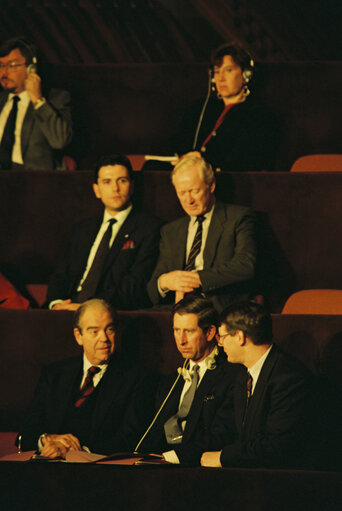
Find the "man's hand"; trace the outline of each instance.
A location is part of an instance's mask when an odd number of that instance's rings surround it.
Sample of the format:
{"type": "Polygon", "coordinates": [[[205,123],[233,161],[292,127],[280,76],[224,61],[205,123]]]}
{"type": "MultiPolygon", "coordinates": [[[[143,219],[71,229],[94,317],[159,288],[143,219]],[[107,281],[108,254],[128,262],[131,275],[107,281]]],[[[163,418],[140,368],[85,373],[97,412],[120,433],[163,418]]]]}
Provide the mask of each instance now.
{"type": "Polygon", "coordinates": [[[77,437],[69,433],[60,435],[56,434],[48,434],[44,436],[43,440],[44,444],[41,453],[42,456],[51,457],[49,458],[61,457],[65,458],[66,454],[69,450],[81,450],[80,442],[77,437]]]}
{"type": "Polygon", "coordinates": [[[30,99],[34,104],[37,100],[42,98],[42,94],[41,79],[39,75],[35,73],[29,73],[25,81],[25,88],[29,95],[30,99]]]}
{"type": "Polygon", "coordinates": [[[168,273],[162,274],[159,278],[159,284],[160,288],[164,291],[172,290],[173,291],[187,293],[193,292],[193,291],[201,286],[201,282],[199,276],[197,272],[177,270],[168,273]]]}
{"type": "Polygon", "coordinates": [[[207,467],[222,467],[220,460],[221,453],[222,451],[210,451],[202,454],[201,461],[201,465],[207,467]]]}
{"type": "Polygon", "coordinates": [[[54,306],[50,309],[53,310],[63,310],[76,311],[81,305],[82,304],[72,302],[72,300],[71,299],[67,299],[53,305],[54,306]]]}

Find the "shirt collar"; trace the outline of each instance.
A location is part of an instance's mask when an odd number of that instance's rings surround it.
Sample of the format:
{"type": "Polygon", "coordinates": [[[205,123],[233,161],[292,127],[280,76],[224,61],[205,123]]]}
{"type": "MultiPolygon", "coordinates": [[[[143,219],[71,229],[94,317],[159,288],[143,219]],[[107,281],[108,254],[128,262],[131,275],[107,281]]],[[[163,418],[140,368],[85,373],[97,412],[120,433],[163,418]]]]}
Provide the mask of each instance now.
{"type": "MultiPolygon", "coordinates": [[[[204,214],[205,218],[205,221],[207,221],[210,223],[213,213],[215,206],[215,200],[214,203],[209,211],[204,214]]],[[[193,226],[197,221],[198,216],[190,216],[190,226],[193,226]]]]}
{"type": "Polygon", "coordinates": [[[20,99],[21,104],[23,104],[27,105],[30,103],[30,99],[27,91],[25,90],[18,94],[16,94],[10,93],[8,97],[8,101],[12,100],[12,99],[15,95],[19,97],[20,99]]]}
{"type": "MultiPolygon", "coordinates": [[[[90,367],[94,366],[94,364],[90,363],[85,354],[84,352],[83,357],[83,374],[87,374],[88,371],[90,367]]],[[[108,363],[103,363],[105,364],[98,365],[95,367],[99,367],[100,370],[98,374],[102,373],[100,372],[105,372],[108,366],[108,363]]]]}
{"type": "Polygon", "coordinates": [[[108,213],[106,209],[104,210],[103,223],[107,223],[110,219],[115,218],[118,224],[122,225],[132,210],[133,207],[132,204],[129,206],[125,210],[118,212],[113,218],[113,216],[108,213]]]}
{"type": "Polygon", "coordinates": [[[248,369],[249,374],[252,376],[253,382],[253,386],[255,385],[260,373],[264,363],[273,345],[271,345],[268,349],[259,359],[252,367],[248,369]]]}

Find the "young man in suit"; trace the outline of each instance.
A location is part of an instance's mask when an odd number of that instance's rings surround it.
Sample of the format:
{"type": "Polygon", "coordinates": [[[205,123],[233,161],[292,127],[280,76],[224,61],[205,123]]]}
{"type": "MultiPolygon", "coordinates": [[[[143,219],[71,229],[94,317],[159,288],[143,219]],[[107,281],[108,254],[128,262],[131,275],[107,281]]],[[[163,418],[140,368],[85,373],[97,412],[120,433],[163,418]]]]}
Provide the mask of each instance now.
{"type": "Polygon", "coordinates": [[[201,297],[188,295],[173,307],[173,328],[176,345],[184,360],[183,367],[178,369],[177,373],[166,377],[157,391],[156,416],[135,449],[141,453],[160,453],[167,462],[191,465],[199,465],[201,453],[208,448],[212,448],[232,439],[234,435],[234,426],[232,402],[233,384],[238,368],[228,363],[225,356],[218,348],[216,342],[217,324],[218,316],[210,301],[201,297]],[[211,428],[215,418],[215,429],[211,428]]]}
{"type": "Polygon", "coordinates": [[[159,236],[161,222],[151,215],[135,211],[131,201],[134,185],[132,168],[128,158],[121,155],[111,155],[103,158],[96,164],[93,188],[96,197],[102,201],[105,209],[102,215],[85,220],[77,224],[72,231],[70,249],[60,262],[49,282],[47,300],[52,310],[76,310],[84,300],[94,297],[103,298],[119,310],[138,309],[151,305],[145,288],[157,261],[159,236]]]}
{"type": "Polygon", "coordinates": [[[75,313],[74,326],[74,335],[77,342],[83,349],[83,355],[54,363],[44,368],[20,433],[20,443],[23,450],[38,449],[44,457],[65,457],[68,450],[80,450],[86,447],[95,453],[104,454],[132,450],[150,420],[154,398],[153,382],[148,375],[133,365],[118,352],[116,332],[117,328],[117,314],[104,300],[93,299],[84,303],[75,313]]]}
{"type": "Polygon", "coordinates": [[[38,73],[36,48],[29,42],[21,38],[12,38],[0,44],[0,83],[3,89],[0,95],[0,168],[7,170],[12,168],[17,169],[49,170],[57,168],[64,168],[62,159],[63,155],[62,151],[71,141],[73,134],[73,129],[70,106],[70,94],[64,90],[51,89],[44,98],[41,77],[38,73]]]}
{"type": "Polygon", "coordinates": [[[223,443],[218,451],[205,452],[201,459],[202,466],[220,467],[224,466],[251,467],[303,467],[311,456],[308,451],[318,446],[311,440],[315,424],[313,417],[313,403],[315,392],[312,375],[301,363],[283,352],[272,342],[272,319],[262,306],[251,302],[232,303],[222,314],[219,329],[219,337],[230,362],[243,365],[247,369],[238,376],[234,393],[234,412],[238,437],[235,441],[223,443]]]}
{"type": "Polygon", "coordinates": [[[255,233],[255,217],[251,210],[245,207],[229,204],[224,204],[215,200],[215,178],[211,165],[198,156],[190,154],[179,161],[172,173],[172,181],[182,207],[187,215],[164,226],[161,232],[160,254],[158,262],[148,286],[149,297],[154,305],[170,304],[182,298],[185,293],[196,292],[212,300],[215,308],[219,311],[238,298],[248,298],[252,291],[252,282],[254,278],[256,258],[255,233]]]}

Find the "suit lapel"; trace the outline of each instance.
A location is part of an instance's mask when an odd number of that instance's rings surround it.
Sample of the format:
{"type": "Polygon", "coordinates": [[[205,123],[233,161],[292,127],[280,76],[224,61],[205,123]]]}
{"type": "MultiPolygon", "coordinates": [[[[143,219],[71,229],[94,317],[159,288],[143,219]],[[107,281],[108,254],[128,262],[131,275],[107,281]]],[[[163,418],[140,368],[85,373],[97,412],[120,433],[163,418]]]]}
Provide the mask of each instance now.
{"type": "Polygon", "coordinates": [[[264,399],[264,395],[267,387],[267,382],[274,367],[278,357],[278,353],[277,349],[273,346],[263,365],[256,384],[252,397],[249,404],[246,417],[245,430],[247,431],[252,429],[256,418],[259,416],[262,409],[262,403],[264,399]]]}
{"type": "Polygon", "coordinates": [[[92,419],[91,432],[91,436],[99,428],[105,417],[112,403],[120,393],[121,388],[125,381],[125,377],[120,366],[115,355],[108,367],[106,372],[100,382],[99,392],[95,408],[92,419]]]}
{"type": "Polygon", "coordinates": [[[5,104],[8,98],[9,93],[2,93],[0,97],[0,113],[5,104]]]}
{"type": "Polygon", "coordinates": [[[216,253],[217,244],[221,237],[223,230],[223,225],[226,220],[226,215],[225,210],[222,204],[218,200],[215,205],[214,211],[212,217],[209,228],[205,247],[203,257],[204,255],[204,267],[211,267],[213,261],[216,253]]]}
{"type": "Polygon", "coordinates": [[[24,160],[24,155],[25,155],[32,131],[32,129],[34,121],[34,117],[33,113],[34,109],[32,102],[30,102],[27,109],[22,126],[21,135],[21,148],[23,160],[24,160]]]}
{"type": "Polygon", "coordinates": [[[183,269],[185,264],[186,250],[189,221],[190,223],[190,217],[187,216],[182,218],[180,223],[174,240],[173,241],[174,266],[174,269],[183,269]]]}
{"type": "Polygon", "coordinates": [[[60,380],[60,384],[56,392],[57,392],[55,402],[53,406],[55,417],[56,431],[60,430],[63,424],[70,401],[73,398],[76,387],[80,384],[83,367],[83,358],[81,357],[70,361],[70,363],[63,373],[60,380]]]}
{"type": "Polygon", "coordinates": [[[107,256],[102,272],[102,277],[108,269],[117,258],[125,243],[127,241],[131,240],[134,233],[136,229],[136,215],[133,210],[132,210],[124,222],[116,236],[107,256]]]}
{"type": "Polygon", "coordinates": [[[186,427],[184,433],[184,437],[183,441],[186,441],[192,434],[195,429],[200,418],[203,406],[206,400],[211,398],[210,392],[213,386],[217,382],[218,374],[221,370],[222,366],[222,361],[220,365],[218,361],[217,362],[219,365],[214,369],[207,369],[197,389],[191,409],[187,420],[186,427]]]}

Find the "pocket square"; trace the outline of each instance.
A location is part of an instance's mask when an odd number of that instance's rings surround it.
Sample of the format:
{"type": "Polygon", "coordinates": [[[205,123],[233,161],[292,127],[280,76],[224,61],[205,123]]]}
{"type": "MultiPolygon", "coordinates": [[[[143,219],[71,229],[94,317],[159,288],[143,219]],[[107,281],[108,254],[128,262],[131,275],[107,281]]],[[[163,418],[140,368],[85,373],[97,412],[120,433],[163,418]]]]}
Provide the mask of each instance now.
{"type": "Polygon", "coordinates": [[[134,240],[127,240],[122,247],[122,251],[123,250],[135,249],[135,245],[134,240]]]}

